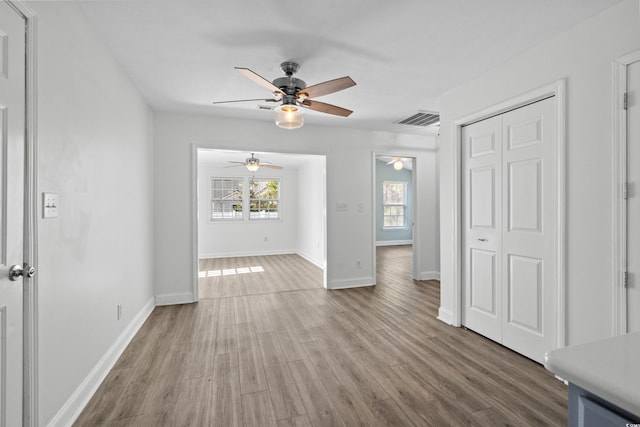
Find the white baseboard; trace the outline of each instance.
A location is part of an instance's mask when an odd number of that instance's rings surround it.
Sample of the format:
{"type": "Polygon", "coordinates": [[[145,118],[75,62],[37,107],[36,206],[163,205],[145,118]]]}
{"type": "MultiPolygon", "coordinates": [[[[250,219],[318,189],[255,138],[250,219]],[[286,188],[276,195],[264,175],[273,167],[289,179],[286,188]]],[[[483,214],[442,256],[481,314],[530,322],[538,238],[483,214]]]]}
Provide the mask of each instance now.
{"type": "Polygon", "coordinates": [[[155,305],[158,306],[171,305],[182,304],[186,304],[195,302],[194,295],[190,292],[184,293],[174,293],[155,295],[155,305]]]}
{"type": "Polygon", "coordinates": [[[315,260],[305,254],[305,253],[298,251],[297,254],[298,255],[311,263],[315,265],[321,269],[325,269],[324,262],[323,262],[315,260]]]}
{"type": "Polygon", "coordinates": [[[88,375],[47,425],[47,427],[70,426],[75,421],[115,364],[120,356],[126,348],[153,310],[155,306],[153,297],[151,298],[134,317],[126,328],[118,337],[88,375]]]}
{"type": "Polygon", "coordinates": [[[425,272],[421,272],[420,275],[420,280],[440,280],[440,272],[438,271],[427,271],[425,272]]]}
{"type": "Polygon", "coordinates": [[[260,256],[276,255],[297,254],[297,250],[266,250],[262,251],[255,251],[233,252],[212,253],[204,254],[199,254],[198,257],[199,259],[220,258],[239,257],[260,256]]]}
{"type": "Polygon", "coordinates": [[[413,240],[391,240],[387,241],[376,241],[376,246],[387,246],[406,245],[411,245],[413,244],[413,240]]]}
{"type": "Polygon", "coordinates": [[[457,326],[455,321],[454,322],[453,314],[450,310],[440,307],[438,313],[437,319],[443,322],[453,326],[457,326]]]}
{"type": "Polygon", "coordinates": [[[356,278],[352,279],[338,280],[330,281],[327,288],[332,290],[353,288],[370,286],[374,286],[374,282],[372,277],[365,277],[361,278],[356,278]]]}

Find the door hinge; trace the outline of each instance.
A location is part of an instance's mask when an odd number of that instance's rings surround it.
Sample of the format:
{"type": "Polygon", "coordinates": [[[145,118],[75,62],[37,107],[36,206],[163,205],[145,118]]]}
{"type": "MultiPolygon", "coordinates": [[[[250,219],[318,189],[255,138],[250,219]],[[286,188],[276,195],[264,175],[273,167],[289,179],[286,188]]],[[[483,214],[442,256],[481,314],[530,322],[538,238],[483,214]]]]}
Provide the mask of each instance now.
{"type": "Polygon", "coordinates": [[[625,200],[629,198],[628,185],[628,183],[626,182],[624,183],[623,184],[623,199],[625,199],[625,200]]]}
{"type": "Polygon", "coordinates": [[[623,272],[623,287],[626,288],[628,287],[628,272],[624,271],[626,272],[623,272]]]}
{"type": "Polygon", "coordinates": [[[626,91],[623,95],[623,109],[626,110],[628,109],[628,94],[626,91]]]}

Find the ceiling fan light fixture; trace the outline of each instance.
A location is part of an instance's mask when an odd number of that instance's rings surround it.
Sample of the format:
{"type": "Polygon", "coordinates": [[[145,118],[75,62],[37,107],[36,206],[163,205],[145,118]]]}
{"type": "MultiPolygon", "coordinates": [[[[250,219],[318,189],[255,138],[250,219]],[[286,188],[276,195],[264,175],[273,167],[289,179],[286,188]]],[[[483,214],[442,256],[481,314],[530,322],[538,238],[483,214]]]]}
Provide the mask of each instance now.
{"type": "Polygon", "coordinates": [[[245,163],[245,167],[251,172],[254,172],[258,170],[260,166],[260,159],[256,158],[254,153],[251,153],[251,157],[246,159],[244,165],[245,163]]]}
{"type": "Polygon", "coordinates": [[[274,109],[275,115],[275,123],[278,127],[286,129],[295,129],[299,128],[303,126],[304,122],[303,110],[296,105],[290,104],[284,104],[279,106],[274,109]]]}
{"type": "Polygon", "coordinates": [[[403,169],[403,164],[401,160],[398,160],[393,163],[393,168],[398,171],[403,169]]]}

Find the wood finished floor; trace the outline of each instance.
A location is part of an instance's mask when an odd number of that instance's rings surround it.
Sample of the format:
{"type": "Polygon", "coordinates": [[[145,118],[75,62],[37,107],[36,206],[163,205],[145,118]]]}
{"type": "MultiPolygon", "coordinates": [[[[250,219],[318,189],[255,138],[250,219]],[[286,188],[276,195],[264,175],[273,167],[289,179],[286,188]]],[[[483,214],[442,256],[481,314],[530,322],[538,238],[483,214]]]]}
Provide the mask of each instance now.
{"type": "Polygon", "coordinates": [[[436,319],[439,302],[438,281],[413,282],[410,277],[411,247],[378,247],[378,286],[329,292],[321,288],[323,272],[295,255],[211,260],[200,264],[205,271],[262,266],[266,271],[201,278],[201,301],[197,304],[157,307],[130,344],[74,425],[79,426],[466,426],[566,426],[567,388],[539,365],[470,331],[447,326],[436,319]]]}

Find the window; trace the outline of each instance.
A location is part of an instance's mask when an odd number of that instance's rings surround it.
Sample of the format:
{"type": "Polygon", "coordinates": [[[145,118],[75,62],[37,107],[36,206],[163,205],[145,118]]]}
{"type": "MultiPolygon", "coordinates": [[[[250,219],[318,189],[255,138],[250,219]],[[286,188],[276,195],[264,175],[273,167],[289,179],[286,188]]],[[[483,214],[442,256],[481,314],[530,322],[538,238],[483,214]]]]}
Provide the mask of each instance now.
{"type": "Polygon", "coordinates": [[[397,182],[385,181],[383,184],[383,229],[403,228],[407,228],[407,208],[406,204],[407,194],[407,182],[397,182]]]}
{"type": "Polygon", "coordinates": [[[275,179],[259,179],[251,178],[249,188],[249,219],[279,219],[279,180],[275,179]]]}
{"type": "Polygon", "coordinates": [[[279,219],[280,191],[280,179],[268,178],[219,178],[211,177],[211,220],[238,220],[279,219]]]}
{"type": "Polygon", "coordinates": [[[212,204],[211,217],[212,220],[225,219],[243,219],[243,179],[212,178],[211,181],[212,204]]]}

